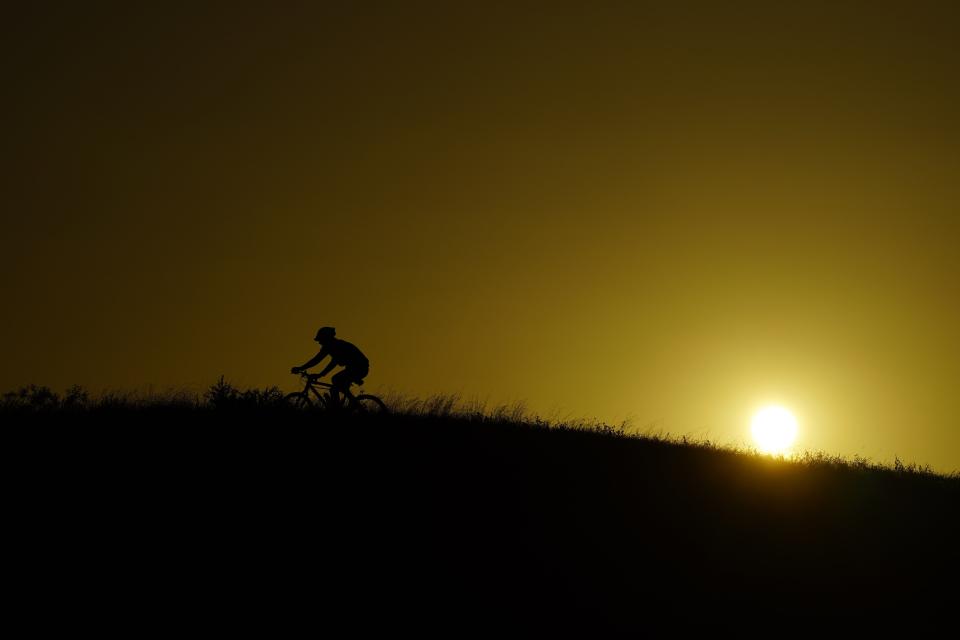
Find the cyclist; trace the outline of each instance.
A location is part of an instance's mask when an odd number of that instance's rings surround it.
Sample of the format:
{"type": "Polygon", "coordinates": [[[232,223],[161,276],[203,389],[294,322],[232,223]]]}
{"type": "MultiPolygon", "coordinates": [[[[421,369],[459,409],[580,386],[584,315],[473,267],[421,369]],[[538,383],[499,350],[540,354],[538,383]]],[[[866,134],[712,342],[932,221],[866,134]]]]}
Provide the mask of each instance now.
{"type": "Polygon", "coordinates": [[[349,390],[351,384],[362,384],[369,371],[369,361],[359,349],[351,343],[335,337],[335,327],[323,327],[317,331],[314,340],[322,346],[319,353],[301,366],[296,366],[291,369],[291,373],[297,374],[314,366],[330,355],[330,362],[316,378],[322,378],[337,366],[345,367],[331,378],[330,397],[337,407],[341,402],[341,393],[348,397],[352,395],[349,390]]]}

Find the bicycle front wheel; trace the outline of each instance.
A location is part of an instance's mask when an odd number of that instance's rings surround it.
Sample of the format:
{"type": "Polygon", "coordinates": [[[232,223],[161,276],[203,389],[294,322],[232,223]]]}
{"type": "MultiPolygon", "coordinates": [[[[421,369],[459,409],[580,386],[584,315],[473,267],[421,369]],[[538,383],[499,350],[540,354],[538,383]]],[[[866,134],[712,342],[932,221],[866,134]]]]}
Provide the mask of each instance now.
{"type": "Polygon", "coordinates": [[[365,394],[356,396],[354,404],[358,413],[363,414],[385,414],[389,412],[384,402],[379,398],[372,395],[365,394]]]}
{"type": "Polygon", "coordinates": [[[284,399],[287,406],[298,409],[304,409],[312,407],[313,403],[307,392],[295,392],[287,395],[284,399]]]}

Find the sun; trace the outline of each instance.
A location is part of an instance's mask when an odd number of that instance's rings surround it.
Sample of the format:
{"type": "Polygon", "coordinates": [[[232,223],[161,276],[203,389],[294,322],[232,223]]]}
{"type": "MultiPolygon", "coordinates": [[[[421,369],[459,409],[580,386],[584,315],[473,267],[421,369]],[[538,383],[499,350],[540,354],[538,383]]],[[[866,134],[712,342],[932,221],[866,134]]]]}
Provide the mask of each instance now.
{"type": "Polygon", "coordinates": [[[751,423],[751,429],[753,437],[760,451],[769,454],[787,454],[796,437],[797,431],[797,420],[788,410],[780,406],[768,406],[759,410],[754,416],[751,423]]]}

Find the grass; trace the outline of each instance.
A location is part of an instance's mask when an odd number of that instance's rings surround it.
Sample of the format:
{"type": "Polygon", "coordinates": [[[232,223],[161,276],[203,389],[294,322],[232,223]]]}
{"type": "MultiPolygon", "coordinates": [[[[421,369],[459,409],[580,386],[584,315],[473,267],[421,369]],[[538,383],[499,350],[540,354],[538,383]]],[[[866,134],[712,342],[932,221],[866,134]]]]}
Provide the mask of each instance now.
{"type": "Polygon", "coordinates": [[[957,570],[960,566],[960,477],[901,462],[890,467],[816,452],[786,460],[702,442],[630,433],[628,426],[545,420],[528,414],[522,406],[491,407],[447,397],[420,400],[391,397],[389,416],[353,416],[283,407],[279,390],[237,390],[222,379],[205,393],[109,394],[94,398],[77,387],[61,395],[38,386],[5,395],[0,405],[8,447],[19,465],[12,519],[24,528],[23,548],[42,548],[24,582],[43,593],[61,582],[84,593],[103,581],[109,599],[154,620],[160,602],[176,613],[199,601],[205,614],[247,620],[277,634],[296,619],[327,631],[347,625],[352,635],[404,628],[453,635],[480,630],[499,633],[646,632],[658,625],[745,628],[761,619],[815,626],[839,619],[873,622],[909,621],[914,627],[953,610],[957,570]]]}
{"type": "MultiPolygon", "coordinates": [[[[523,403],[490,407],[482,401],[463,401],[458,395],[439,395],[421,399],[394,393],[383,396],[392,413],[391,420],[448,420],[459,423],[475,423],[536,429],[583,432],[620,439],[710,451],[719,456],[730,455],[752,458],[762,463],[797,466],[813,470],[826,468],[851,472],[909,475],[947,482],[960,481],[960,470],[949,473],[936,472],[932,467],[913,462],[905,463],[897,457],[892,464],[877,463],[860,456],[847,457],[820,451],[806,451],[790,456],[779,456],[762,453],[752,448],[717,444],[707,439],[696,439],[662,433],[636,433],[627,422],[616,425],[584,420],[558,420],[532,415],[523,403]]],[[[159,391],[108,391],[96,397],[77,384],[58,394],[47,386],[29,385],[0,396],[0,417],[46,420],[60,416],[75,418],[83,414],[94,415],[108,412],[165,413],[172,411],[209,413],[219,411],[233,418],[237,412],[275,413],[282,417],[291,411],[284,403],[284,392],[277,387],[239,390],[222,376],[203,393],[179,389],[159,391]]],[[[317,411],[315,417],[319,425],[329,421],[342,421],[345,417],[317,411]]]]}

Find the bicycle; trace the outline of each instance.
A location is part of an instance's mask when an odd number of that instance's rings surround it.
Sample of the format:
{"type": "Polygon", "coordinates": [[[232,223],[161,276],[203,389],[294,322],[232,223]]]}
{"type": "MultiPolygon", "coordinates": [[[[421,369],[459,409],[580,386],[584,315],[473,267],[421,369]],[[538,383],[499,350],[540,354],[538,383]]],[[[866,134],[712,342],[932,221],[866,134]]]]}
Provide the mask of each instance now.
{"type": "Polygon", "coordinates": [[[388,409],[383,401],[376,396],[368,394],[354,395],[347,388],[345,392],[346,400],[346,406],[334,404],[329,393],[322,393],[318,388],[333,389],[333,384],[319,381],[319,375],[300,372],[298,375],[305,380],[305,388],[301,391],[287,394],[284,399],[287,404],[298,409],[310,408],[314,406],[325,409],[342,409],[363,414],[370,414],[387,413],[388,409]]]}

